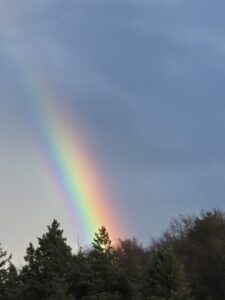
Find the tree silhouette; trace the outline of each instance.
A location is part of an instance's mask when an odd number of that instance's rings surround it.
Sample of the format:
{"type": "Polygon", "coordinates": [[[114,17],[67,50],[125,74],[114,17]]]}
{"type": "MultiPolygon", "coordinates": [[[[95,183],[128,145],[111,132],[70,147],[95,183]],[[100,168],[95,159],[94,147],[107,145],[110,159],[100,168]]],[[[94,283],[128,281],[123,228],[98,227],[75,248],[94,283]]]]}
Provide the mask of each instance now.
{"type": "Polygon", "coordinates": [[[190,291],[187,286],[182,266],[178,262],[176,258],[170,249],[164,249],[156,252],[152,254],[148,271],[148,275],[149,277],[147,290],[148,294],[146,298],[149,300],[191,300],[190,291]]]}

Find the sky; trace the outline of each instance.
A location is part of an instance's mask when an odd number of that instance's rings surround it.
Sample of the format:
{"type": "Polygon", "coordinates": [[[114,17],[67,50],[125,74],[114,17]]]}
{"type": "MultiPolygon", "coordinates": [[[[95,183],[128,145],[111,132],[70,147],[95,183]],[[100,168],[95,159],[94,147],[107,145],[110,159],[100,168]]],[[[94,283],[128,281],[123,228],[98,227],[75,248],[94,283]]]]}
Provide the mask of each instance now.
{"type": "Polygon", "coordinates": [[[69,118],[72,129],[80,131],[87,141],[106,185],[112,195],[114,211],[122,227],[121,232],[122,237],[137,237],[144,245],[164,230],[172,218],[180,214],[199,213],[200,209],[224,208],[225,180],[225,84],[225,38],[224,1],[192,0],[1,0],[0,7],[0,214],[0,241],[3,248],[11,252],[18,263],[22,263],[22,258],[30,241],[35,242],[35,238],[45,232],[46,226],[56,217],[61,224],[71,245],[75,245],[80,238],[79,233],[71,224],[66,208],[58,193],[51,175],[41,160],[35,143],[36,135],[30,103],[41,102],[50,110],[57,106],[69,118]],[[47,94],[43,87],[43,81],[51,92],[47,94]],[[36,91],[34,98],[34,84],[36,91]]]}

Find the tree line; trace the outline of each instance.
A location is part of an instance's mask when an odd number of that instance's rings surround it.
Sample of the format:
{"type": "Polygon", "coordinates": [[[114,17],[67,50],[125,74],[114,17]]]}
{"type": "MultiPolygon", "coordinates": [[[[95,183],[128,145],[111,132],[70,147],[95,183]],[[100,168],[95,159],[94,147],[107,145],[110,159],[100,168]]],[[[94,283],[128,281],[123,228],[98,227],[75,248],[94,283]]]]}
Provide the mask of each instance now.
{"type": "Polygon", "coordinates": [[[0,300],[193,300],[219,300],[225,299],[225,213],[220,210],[213,210],[207,212],[203,212],[198,216],[180,216],[172,221],[168,227],[158,239],[152,241],[150,245],[144,247],[135,239],[119,240],[116,245],[112,245],[108,232],[104,226],[96,232],[91,246],[88,250],[80,248],[75,254],[68,244],[59,223],[55,219],[39,239],[36,248],[31,242],[26,251],[24,265],[18,269],[12,262],[12,257],[0,247],[0,300]]]}

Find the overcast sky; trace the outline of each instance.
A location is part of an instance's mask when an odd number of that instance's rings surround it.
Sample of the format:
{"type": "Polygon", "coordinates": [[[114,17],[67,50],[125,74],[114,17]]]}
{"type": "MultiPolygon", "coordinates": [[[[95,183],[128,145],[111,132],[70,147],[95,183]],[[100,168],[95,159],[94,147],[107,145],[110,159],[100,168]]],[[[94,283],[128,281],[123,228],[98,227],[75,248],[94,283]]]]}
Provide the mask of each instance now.
{"type": "MultiPolygon", "coordinates": [[[[61,108],[80,120],[93,151],[116,203],[118,217],[122,220],[128,236],[136,236],[143,243],[160,234],[172,218],[180,213],[198,213],[201,208],[208,209],[215,207],[225,208],[224,200],[225,188],[225,83],[225,3],[221,0],[211,1],[205,0],[21,0],[1,0],[0,7],[0,206],[0,241],[5,249],[13,253],[19,263],[28,244],[45,231],[46,226],[55,217],[60,221],[71,243],[75,242],[77,238],[49,175],[39,161],[29,137],[29,111],[27,104],[31,82],[26,74],[43,76],[55,86],[63,97],[58,99],[61,108]]],[[[54,98],[49,105],[54,105],[54,98]]]]}

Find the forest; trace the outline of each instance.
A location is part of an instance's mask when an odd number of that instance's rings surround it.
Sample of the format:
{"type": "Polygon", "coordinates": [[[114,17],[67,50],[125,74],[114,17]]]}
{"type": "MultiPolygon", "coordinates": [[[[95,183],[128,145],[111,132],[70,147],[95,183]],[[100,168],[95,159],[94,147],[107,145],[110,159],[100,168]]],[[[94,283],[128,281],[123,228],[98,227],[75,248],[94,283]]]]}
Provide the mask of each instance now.
{"type": "Polygon", "coordinates": [[[26,250],[24,265],[19,268],[12,263],[12,256],[4,249],[0,248],[0,300],[7,300],[136,300],[214,300],[225,299],[225,213],[218,209],[209,211],[202,211],[198,216],[192,215],[182,215],[172,220],[168,227],[158,239],[151,241],[150,245],[144,247],[136,238],[131,239],[119,240],[115,245],[111,243],[107,230],[103,225],[95,234],[92,245],[89,249],[80,249],[75,252],[68,244],[59,223],[55,219],[45,232],[38,240],[36,248],[31,242],[26,250]]]}

